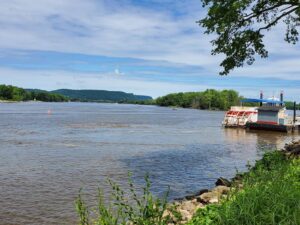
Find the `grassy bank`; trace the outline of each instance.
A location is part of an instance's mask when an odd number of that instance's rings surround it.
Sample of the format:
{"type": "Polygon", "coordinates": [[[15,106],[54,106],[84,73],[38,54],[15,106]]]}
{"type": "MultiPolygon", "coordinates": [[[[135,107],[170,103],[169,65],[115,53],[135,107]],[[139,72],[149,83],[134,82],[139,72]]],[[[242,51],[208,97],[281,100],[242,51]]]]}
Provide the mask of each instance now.
{"type": "MultiPolygon", "coordinates": [[[[204,194],[206,197],[215,192],[208,192],[195,197],[189,204],[198,204],[198,209],[191,220],[186,223],[188,225],[216,225],[220,224],[225,225],[256,225],[254,224],[269,225],[295,225],[300,224],[300,161],[299,155],[300,149],[300,141],[296,147],[287,147],[288,151],[276,151],[265,154],[261,160],[257,161],[253,167],[249,167],[249,172],[239,174],[228,184],[231,186],[223,197],[214,204],[209,204],[209,200],[205,202],[204,194]],[[296,153],[290,153],[296,149],[296,153]]],[[[149,191],[151,186],[148,179],[142,195],[139,198],[134,189],[131,179],[129,184],[130,190],[127,194],[116,185],[112,183],[112,188],[114,192],[112,201],[109,206],[105,205],[101,196],[99,199],[98,209],[92,210],[98,212],[91,217],[90,211],[81,197],[77,198],[77,211],[80,217],[80,225],[86,225],[95,224],[102,225],[121,224],[154,225],[183,224],[182,216],[179,209],[170,204],[166,204],[166,197],[162,200],[155,198],[149,191]]],[[[227,188],[224,186],[219,186],[215,189],[222,189],[227,188]]],[[[180,203],[186,205],[187,201],[180,203]]]]}
{"type": "Polygon", "coordinates": [[[209,224],[216,225],[220,224],[225,225],[257,224],[266,225],[264,224],[273,225],[283,224],[286,225],[295,225],[300,224],[300,159],[287,157],[281,152],[278,151],[265,154],[262,160],[258,161],[254,167],[247,173],[243,174],[241,181],[236,182],[236,185],[229,194],[226,199],[223,200],[221,204],[210,205],[205,208],[198,211],[187,225],[196,225],[209,224]],[[242,188],[237,187],[242,185],[242,188]]]}

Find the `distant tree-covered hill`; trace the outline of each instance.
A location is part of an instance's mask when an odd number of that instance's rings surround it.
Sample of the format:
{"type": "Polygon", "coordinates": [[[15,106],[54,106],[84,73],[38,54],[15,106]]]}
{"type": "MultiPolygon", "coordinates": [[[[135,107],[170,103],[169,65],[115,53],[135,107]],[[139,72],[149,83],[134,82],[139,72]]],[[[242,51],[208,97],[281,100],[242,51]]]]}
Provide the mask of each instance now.
{"type": "Polygon", "coordinates": [[[0,85],[0,100],[11,101],[28,101],[33,100],[49,102],[53,102],[76,101],[99,102],[120,102],[137,101],[141,101],[152,100],[152,97],[148,96],[136,95],[129,93],[122,92],[116,91],[92,90],[77,90],[63,89],[52,91],[47,91],[39,89],[25,89],[9,85],[0,85]]]}
{"type": "Polygon", "coordinates": [[[53,93],[60,94],[66,96],[72,100],[83,101],[107,102],[116,102],[129,101],[133,101],[138,100],[136,101],[150,100],[153,98],[149,96],[137,95],[135,95],[131,93],[127,93],[119,91],[115,91],[95,90],[80,90],[62,89],[58,89],[60,90],[55,90],[50,92],[53,93]]]}

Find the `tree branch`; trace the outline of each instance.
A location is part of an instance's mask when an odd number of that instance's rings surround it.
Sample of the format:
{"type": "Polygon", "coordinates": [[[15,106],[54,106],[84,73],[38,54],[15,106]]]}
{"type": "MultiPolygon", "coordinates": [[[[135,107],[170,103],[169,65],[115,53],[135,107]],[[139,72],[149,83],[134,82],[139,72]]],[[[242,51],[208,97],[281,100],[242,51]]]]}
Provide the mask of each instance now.
{"type": "Polygon", "coordinates": [[[256,13],[251,13],[247,15],[245,15],[246,19],[245,17],[242,22],[244,22],[251,19],[261,15],[263,13],[274,9],[284,5],[292,5],[289,7],[296,6],[289,2],[282,2],[284,3],[280,3],[268,8],[262,10],[256,13]]]}
{"type": "Polygon", "coordinates": [[[296,5],[292,5],[290,6],[285,8],[279,11],[282,12],[286,10],[295,6],[296,5]]]}
{"type": "Polygon", "coordinates": [[[295,8],[292,8],[294,9],[288,11],[284,13],[278,17],[272,22],[270,23],[266,26],[258,29],[258,32],[260,32],[260,31],[268,29],[274,25],[281,19],[294,11],[300,8],[300,6],[299,6],[295,8]]]}

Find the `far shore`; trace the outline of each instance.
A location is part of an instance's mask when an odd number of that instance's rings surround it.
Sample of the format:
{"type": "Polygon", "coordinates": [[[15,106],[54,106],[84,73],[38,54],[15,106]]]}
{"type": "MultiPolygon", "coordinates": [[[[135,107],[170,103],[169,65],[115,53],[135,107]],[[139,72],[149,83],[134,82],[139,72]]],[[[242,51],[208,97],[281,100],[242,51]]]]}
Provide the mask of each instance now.
{"type": "Polygon", "coordinates": [[[19,101],[5,100],[0,100],[0,103],[18,103],[19,101]]]}

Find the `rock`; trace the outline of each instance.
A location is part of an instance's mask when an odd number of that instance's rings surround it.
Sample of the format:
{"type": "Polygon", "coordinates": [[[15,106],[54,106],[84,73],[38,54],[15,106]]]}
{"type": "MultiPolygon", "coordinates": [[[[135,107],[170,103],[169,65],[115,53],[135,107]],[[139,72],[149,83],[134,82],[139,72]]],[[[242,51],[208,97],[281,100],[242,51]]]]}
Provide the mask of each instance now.
{"type": "Polygon", "coordinates": [[[192,200],[196,198],[196,195],[188,195],[190,196],[186,196],[183,200],[192,200]]]}
{"type": "Polygon", "coordinates": [[[206,192],[208,193],[203,193],[200,197],[202,203],[206,204],[211,203],[217,203],[221,195],[216,192],[206,192]]]}
{"type": "Polygon", "coordinates": [[[210,205],[211,204],[220,202],[219,201],[219,198],[217,196],[212,198],[209,200],[210,205]]]}
{"type": "Polygon", "coordinates": [[[186,197],[181,197],[179,198],[174,198],[175,203],[176,202],[180,202],[184,201],[186,197]]]}
{"type": "Polygon", "coordinates": [[[230,191],[230,188],[225,186],[217,186],[209,192],[205,193],[203,193],[200,197],[200,202],[207,204],[208,203],[218,203],[221,197],[226,194],[230,191]]]}
{"type": "Polygon", "coordinates": [[[178,202],[177,200],[173,202],[173,206],[178,206],[182,204],[183,200],[179,201],[178,202]]]}
{"type": "Polygon", "coordinates": [[[179,201],[190,200],[197,199],[197,197],[204,193],[208,192],[210,190],[206,189],[201,189],[201,190],[192,195],[185,196],[184,198],[180,198],[174,199],[179,201]]]}
{"type": "Polygon", "coordinates": [[[237,175],[233,178],[232,179],[233,182],[238,182],[242,181],[244,175],[242,174],[235,174],[237,175]]]}
{"type": "Polygon", "coordinates": [[[181,204],[180,209],[181,209],[185,210],[191,213],[194,213],[196,205],[194,202],[190,201],[185,201],[181,204]]]}
{"type": "Polygon", "coordinates": [[[231,186],[231,182],[228,180],[222,177],[218,178],[218,179],[215,184],[217,186],[223,186],[230,187],[231,186]]]}
{"type": "Polygon", "coordinates": [[[294,141],[296,142],[292,142],[291,144],[286,144],[283,150],[287,155],[292,156],[300,156],[300,141],[294,141]]]}
{"type": "MultiPolygon", "coordinates": [[[[180,219],[175,216],[174,215],[172,211],[172,210],[167,209],[167,210],[164,211],[163,216],[165,218],[169,217],[168,218],[169,221],[170,219],[169,224],[169,225],[178,224],[179,220],[177,219],[180,219]]],[[[177,210],[178,212],[178,207],[177,210]]]]}
{"type": "MultiPolygon", "coordinates": [[[[196,200],[198,201],[196,202],[202,203],[202,200],[200,195],[199,198],[198,196],[196,200]]],[[[206,193],[207,193],[207,192],[206,191],[206,193]]],[[[203,192],[203,194],[204,194],[204,193],[203,192]]]]}
{"type": "Polygon", "coordinates": [[[195,213],[198,209],[206,207],[201,203],[198,203],[196,206],[195,211],[195,213]]]}
{"type": "Polygon", "coordinates": [[[198,202],[196,198],[190,201],[194,204],[198,204],[198,202]]]}
{"type": "Polygon", "coordinates": [[[215,187],[213,190],[212,188],[212,192],[215,192],[219,194],[220,195],[227,194],[230,190],[230,188],[226,186],[219,186],[215,187]]]}
{"type": "Polygon", "coordinates": [[[293,149],[295,150],[291,151],[291,155],[296,156],[300,156],[300,147],[297,149],[293,149]]]}
{"type": "Polygon", "coordinates": [[[188,210],[180,209],[179,212],[181,215],[182,216],[182,220],[183,222],[188,221],[192,219],[192,214],[187,211],[188,210]]]}
{"type": "Polygon", "coordinates": [[[195,194],[197,196],[203,195],[201,194],[206,193],[210,191],[207,189],[202,189],[195,194]]]}
{"type": "Polygon", "coordinates": [[[180,218],[175,217],[172,212],[173,211],[168,211],[168,210],[164,212],[163,217],[165,217],[169,216],[172,221],[171,221],[170,225],[173,224],[184,224],[187,222],[192,219],[192,217],[198,209],[205,207],[203,204],[197,201],[197,198],[192,199],[194,200],[184,200],[179,202],[175,202],[174,201],[173,206],[177,212],[181,214],[181,218],[179,222],[178,219],[180,218]]]}
{"type": "Polygon", "coordinates": [[[173,216],[171,212],[169,210],[165,210],[163,213],[163,217],[165,218],[166,217],[172,217],[173,216]]]}
{"type": "Polygon", "coordinates": [[[196,198],[195,200],[194,198],[194,200],[189,201],[185,201],[177,208],[181,209],[186,210],[192,214],[194,214],[197,209],[203,207],[203,204],[199,203],[196,198]]]}

